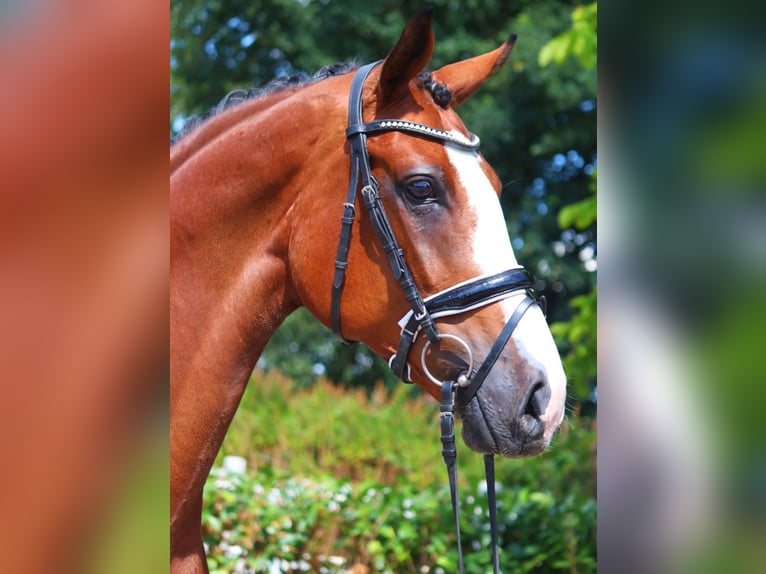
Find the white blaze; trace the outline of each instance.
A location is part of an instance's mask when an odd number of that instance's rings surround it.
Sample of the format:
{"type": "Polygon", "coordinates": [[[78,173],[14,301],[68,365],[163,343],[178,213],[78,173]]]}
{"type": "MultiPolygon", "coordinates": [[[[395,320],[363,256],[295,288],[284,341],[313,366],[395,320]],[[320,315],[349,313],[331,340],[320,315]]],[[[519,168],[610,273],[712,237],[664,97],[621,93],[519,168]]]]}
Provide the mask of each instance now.
{"type": "MultiPolygon", "coordinates": [[[[476,225],[473,238],[473,259],[483,274],[495,274],[514,267],[519,267],[510,242],[498,196],[482,167],[483,159],[475,152],[459,149],[446,145],[447,156],[458,174],[458,180],[466,192],[469,204],[476,217],[476,225]]],[[[546,422],[557,425],[563,417],[566,394],[566,379],[556,346],[541,310],[535,305],[526,312],[512,335],[519,351],[530,364],[546,373],[551,390],[551,401],[542,417],[546,422]]],[[[523,297],[522,292],[500,302],[507,322],[523,297]]]]}
{"type": "Polygon", "coordinates": [[[482,168],[482,160],[478,153],[459,149],[446,145],[447,154],[458,175],[458,179],[467,193],[468,201],[477,218],[477,223],[473,239],[473,257],[482,272],[488,274],[498,273],[519,266],[511,246],[498,196],[482,168]]]}

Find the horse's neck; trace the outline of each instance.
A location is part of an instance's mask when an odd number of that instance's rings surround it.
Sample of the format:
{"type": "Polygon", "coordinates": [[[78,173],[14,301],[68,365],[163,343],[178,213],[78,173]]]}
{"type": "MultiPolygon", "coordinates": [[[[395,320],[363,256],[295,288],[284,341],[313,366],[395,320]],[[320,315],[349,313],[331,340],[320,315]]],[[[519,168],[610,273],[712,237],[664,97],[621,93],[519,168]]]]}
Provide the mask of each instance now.
{"type": "Polygon", "coordinates": [[[300,303],[289,282],[288,247],[293,220],[290,213],[303,184],[316,147],[305,143],[322,139],[323,124],[302,116],[312,113],[310,106],[284,100],[270,107],[257,102],[243,104],[200,128],[206,130],[171,154],[171,297],[172,312],[171,340],[174,361],[183,370],[211,369],[211,365],[219,365],[214,376],[224,379],[249,375],[259,354],[275,329],[300,303]]]}
{"type": "Polygon", "coordinates": [[[171,174],[175,172],[190,158],[198,154],[201,149],[214,142],[219,136],[233,127],[237,127],[249,119],[256,118],[261,114],[267,113],[274,105],[296,91],[296,88],[292,88],[270,94],[244,102],[229,109],[224,113],[216,115],[205,121],[191,132],[180,139],[171,149],[170,166],[171,174]]]}

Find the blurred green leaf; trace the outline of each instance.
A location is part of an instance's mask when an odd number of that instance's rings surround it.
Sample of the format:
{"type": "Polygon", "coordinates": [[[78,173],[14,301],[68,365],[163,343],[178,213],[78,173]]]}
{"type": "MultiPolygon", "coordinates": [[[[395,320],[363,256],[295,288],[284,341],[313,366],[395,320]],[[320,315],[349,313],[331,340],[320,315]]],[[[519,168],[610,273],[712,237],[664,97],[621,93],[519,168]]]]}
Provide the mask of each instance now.
{"type": "Polygon", "coordinates": [[[544,67],[552,63],[560,65],[570,57],[575,57],[583,68],[590,69],[596,65],[597,25],[597,2],[586,6],[582,5],[575,8],[571,16],[571,28],[552,39],[540,50],[538,59],[539,65],[544,67]]]}
{"type": "Polygon", "coordinates": [[[563,207],[559,213],[558,219],[560,227],[564,228],[573,227],[579,229],[586,229],[596,221],[596,198],[594,196],[563,207]]]}

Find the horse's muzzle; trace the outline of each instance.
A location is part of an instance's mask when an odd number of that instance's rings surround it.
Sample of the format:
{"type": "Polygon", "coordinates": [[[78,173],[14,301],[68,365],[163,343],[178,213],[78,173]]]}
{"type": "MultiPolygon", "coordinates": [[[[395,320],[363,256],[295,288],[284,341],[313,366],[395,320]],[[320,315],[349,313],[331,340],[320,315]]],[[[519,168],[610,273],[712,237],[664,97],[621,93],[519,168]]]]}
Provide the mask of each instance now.
{"type": "Polygon", "coordinates": [[[554,413],[548,413],[551,401],[551,388],[541,372],[539,377],[534,377],[521,398],[515,400],[511,394],[515,390],[507,379],[486,386],[467,404],[460,406],[458,411],[463,420],[463,439],[466,445],[473,450],[485,454],[498,454],[508,457],[523,457],[538,454],[546,449],[552,436],[559,424],[559,417],[554,413]]]}

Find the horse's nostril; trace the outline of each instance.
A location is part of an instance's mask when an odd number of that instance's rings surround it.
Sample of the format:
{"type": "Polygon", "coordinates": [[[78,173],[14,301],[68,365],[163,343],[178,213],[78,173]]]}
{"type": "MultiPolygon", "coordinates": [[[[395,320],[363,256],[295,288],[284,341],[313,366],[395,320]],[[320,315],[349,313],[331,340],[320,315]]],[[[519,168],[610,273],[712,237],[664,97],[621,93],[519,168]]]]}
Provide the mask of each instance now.
{"type": "Polygon", "coordinates": [[[545,411],[546,408],[550,399],[550,388],[543,382],[536,382],[533,386],[528,396],[528,398],[523,410],[523,415],[529,415],[537,419],[539,419],[545,411]]]}
{"type": "Polygon", "coordinates": [[[518,427],[521,434],[532,437],[540,433],[541,421],[535,416],[528,414],[523,414],[518,421],[518,427]]]}
{"type": "Polygon", "coordinates": [[[520,434],[532,439],[542,436],[545,426],[541,418],[547,407],[550,397],[550,389],[546,383],[541,381],[533,384],[527,396],[526,402],[523,405],[517,420],[517,427],[520,434]]]}

